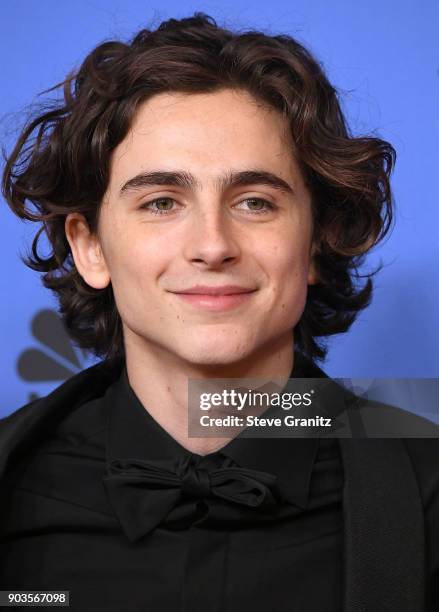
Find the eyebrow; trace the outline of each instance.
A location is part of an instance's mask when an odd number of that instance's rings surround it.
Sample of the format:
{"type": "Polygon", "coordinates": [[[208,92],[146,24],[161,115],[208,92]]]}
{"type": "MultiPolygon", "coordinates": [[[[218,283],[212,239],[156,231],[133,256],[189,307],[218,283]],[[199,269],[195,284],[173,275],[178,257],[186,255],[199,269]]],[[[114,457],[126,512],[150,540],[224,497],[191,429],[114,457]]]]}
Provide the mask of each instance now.
{"type": "MultiPolygon", "coordinates": [[[[125,197],[129,194],[147,186],[175,186],[193,190],[200,187],[200,183],[192,174],[185,171],[153,171],[138,174],[124,183],[119,192],[119,197],[125,197]]],[[[269,186],[288,193],[294,195],[295,193],[291,185],[280,177],[270,172],[262,170],[247,170],[243,171],[230,172],[217,178],[215,181],[216,188],[220,190],[252,185],[262,185],[269,186]]]]}

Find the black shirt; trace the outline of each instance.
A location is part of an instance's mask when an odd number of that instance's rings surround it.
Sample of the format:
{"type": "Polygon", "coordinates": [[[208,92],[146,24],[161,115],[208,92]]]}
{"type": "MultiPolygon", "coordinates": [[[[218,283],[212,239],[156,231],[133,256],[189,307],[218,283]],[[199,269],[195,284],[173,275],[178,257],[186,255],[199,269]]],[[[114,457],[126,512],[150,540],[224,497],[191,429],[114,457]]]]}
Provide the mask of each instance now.
{"type": "Polygon", "coordinates": [[[0,589],[70,590],[70,608],[76,610],[228,612],[299,610],[303,612],[339,612],[342,607],[342,567],[343,533],[342,504],[343,473],[337,439],[242,438],[238,436],[216,452],[203,456],[188,452],[153,419],[130,387],[125,367],[117,380],[109,386],[104,396],[86,402],[67,416],[48,436],[17,478],[2,524],[3,540],[0,563],[0,589]],[[223,495],[210,495],[193,476],[238,467],[276,476],[276,484],[267,487],[266,503],[259,506],[245,505],[223,495]],[[169,489],[151,479],[146,483],[138,478],[130,490],[105,484],[116,459],[122,468],[129,463],[141,474],[146,462],[178,472],[169,489]],[[169,510],[157,512],[166,497],[169,510]],[[180,491],[178,479],[186,483],[180,491]]]}

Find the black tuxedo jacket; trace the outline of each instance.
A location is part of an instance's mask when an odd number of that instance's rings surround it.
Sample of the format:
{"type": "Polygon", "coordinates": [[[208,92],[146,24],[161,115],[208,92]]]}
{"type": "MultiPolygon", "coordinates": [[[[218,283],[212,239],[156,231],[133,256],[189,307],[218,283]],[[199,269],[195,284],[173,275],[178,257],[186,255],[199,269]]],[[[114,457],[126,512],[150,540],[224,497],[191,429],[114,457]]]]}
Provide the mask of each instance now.
{"type": "MultiPolygon", "coordinates": [[[[339,438],[344,475],[343,504],[344,530],[344,612],[420,612],[426,610],[427,590],[424,521],[425,506],[434,489],[437,493],[439,486],[439,449],[438,428],[424,419],[405,413],[400,421],[407,432],[420,431],[420,438],[339,438]]],[[[103,361],[71,378],[46,397],[33,401],[0,421],[0,505],[7,505],[8,493],[14,485],[14,472],[25,462],[27,454],[37,449],[40,440],[71,411],[89,400],[102,395],[120,371],[121,364],[103,361]]],[[[327,379],[329,394],[334,390],[338,395],[341,388],[314,364],[304,359],[301,364],[302,377],[327,379]]],[[[354,419],[362,411],[366,412],[377,402],[356,401],[354,419]]],[[[391,418],[397,411],[400,417],[404,411],[384,406],[386,418],[391,418]]],[[[428,611],[439,610],[439,602],[434,602],[434,608],[428,607],[428,611]]]]}

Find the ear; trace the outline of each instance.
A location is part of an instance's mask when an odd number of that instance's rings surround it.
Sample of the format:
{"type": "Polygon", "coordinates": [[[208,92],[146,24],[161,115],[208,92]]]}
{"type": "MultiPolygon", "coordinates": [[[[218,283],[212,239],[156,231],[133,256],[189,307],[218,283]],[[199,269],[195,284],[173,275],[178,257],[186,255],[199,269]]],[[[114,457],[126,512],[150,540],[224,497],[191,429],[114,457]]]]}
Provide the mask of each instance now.
{"type": "Polygon", "coordinates": [[[71,213],[67,215],[65,222],[65,233],[71,249],[76,268],[81,276],[88,285],[96,289],[104,289],[110,282],[110,275],[105,260],[99,240],[96,234],[91,233],[87,222],[84,216],[79,213],[71,213]]]}

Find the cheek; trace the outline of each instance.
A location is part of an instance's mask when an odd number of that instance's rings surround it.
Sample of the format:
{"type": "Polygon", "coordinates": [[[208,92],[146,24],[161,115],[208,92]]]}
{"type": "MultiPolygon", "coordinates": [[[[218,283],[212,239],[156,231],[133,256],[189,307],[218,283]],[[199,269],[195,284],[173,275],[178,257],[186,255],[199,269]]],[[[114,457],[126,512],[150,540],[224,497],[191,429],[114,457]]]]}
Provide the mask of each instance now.
{"type": "Polygon", "coordinates": [[[278,258],[273,262],[273,272],[272,276],[274,289],[274,297],[276,301],[276,308],[288,318],[295,318],[302,313],[306,302],[308,282],[307,284],[308,262],[307,253],[294,251],[286,254],[282,259],[278,258]]]}
{"type": "Polygon", "coordinates": [[[154,254],[145,252],[145,248],[138,250],[133,250],[129,257],[123,260],[120,260],[116,277],[115,282],[123,292],[125,301],[131,301],[133,305],[143,303],[143,307],[151,304],[155,294],[154,289],[157,279],[160,275],[160,262],[154,254]]]}
{"type": "Polygon", "coordinates": [[[308,271],[309,259],[309,255],[307,247],[301,244],[294,245],[295,238],[291,237],[283,246],[277,246],[273,248],[269,255],[268,267],[272,270],[271,275],[281,287],[289,286],[292,288],[300,285],[306,281],[308,271]]]}
{"type": "Polygon", "coordinates": [[[161,265],[166,254],[161,243],[147,233],[141,224],[132,228],[132,224],[119,222],[112,225],[110,239],[107,243],[107,250],[105,254],[113,284],[131,283],[134,276],[137,284],[142,284],[150,278],[161,265]]]}
{"type": "Polygon", "coordinates": [[[157,287],[164,272],[173,256],[169,247],[170,241],[166,242],[167,248],[163,248],[163,242],[157,232],[152,232],[136,219],[109,213],[102,218],[101,233],[103,239],[101,242],[110,277],[117,309],[124,323],[133,329],[147,321],[162,315],[157,297],[157,287]]]}

